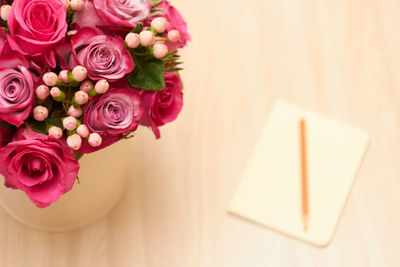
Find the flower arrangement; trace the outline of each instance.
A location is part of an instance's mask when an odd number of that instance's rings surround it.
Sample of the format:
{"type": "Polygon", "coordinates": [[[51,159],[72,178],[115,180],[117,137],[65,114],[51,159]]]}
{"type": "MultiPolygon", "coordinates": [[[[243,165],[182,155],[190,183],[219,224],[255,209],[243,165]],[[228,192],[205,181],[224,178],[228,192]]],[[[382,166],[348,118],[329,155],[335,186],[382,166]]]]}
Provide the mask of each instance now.
{"type": "Polygon", "coordinates": [[[0,11],[2,27],[0,31],[0,174],[4,175],[6,187],[23,190],[37,207],[44,208],[55,202],[64,194],[71,190],[77,178],[80,166],[78,160],[85,154],[94,152],[109,146],[122,139],[131,137],[139,125],[150,127],[157,138],[161,138],[159,127],[175,120],[182,109],[183,101],[182,85],[179,74],[180,68],[178,49],[183,48],[190,39],[185,22],[179,13],[168,1],[158,0],[13,0],[3,0],[0,11]]]}

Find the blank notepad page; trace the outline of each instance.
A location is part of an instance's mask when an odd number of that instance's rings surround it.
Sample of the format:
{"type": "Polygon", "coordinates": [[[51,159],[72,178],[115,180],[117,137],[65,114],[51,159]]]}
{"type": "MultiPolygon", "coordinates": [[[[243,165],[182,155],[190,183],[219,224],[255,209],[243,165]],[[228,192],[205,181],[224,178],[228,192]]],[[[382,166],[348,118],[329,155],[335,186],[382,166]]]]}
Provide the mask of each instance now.
{"type": "Polygon", "coordinates": [[[328,244],[332,238],[333,234],[359,168],[369,140],[368,135],[364,130],[345,124],[286,102],[279,101],[274,106],[256,148],[250,159],[232,202],[230,212],[267,227],[316,245],[322,246],[328,244]],[[306,233],[302,222],[301,203],[301,182],[299,134],[299,121],[302,117],[307,121],[307,144],[308,159],[309,225],[306,233]]]}

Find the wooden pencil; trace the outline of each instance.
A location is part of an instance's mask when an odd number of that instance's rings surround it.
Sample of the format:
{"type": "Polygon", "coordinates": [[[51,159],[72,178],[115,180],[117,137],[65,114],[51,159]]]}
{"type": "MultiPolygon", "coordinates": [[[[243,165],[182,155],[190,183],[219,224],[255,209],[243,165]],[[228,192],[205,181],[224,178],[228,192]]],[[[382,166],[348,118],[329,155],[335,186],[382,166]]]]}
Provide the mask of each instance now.
{"type": "Polygon", "coordinates": [[[306,231],[308,231],[309,219],[309,207],[308,184],[308,170],[307,147],[307,138],[306,123],[305,119],[300,119],[299,125],[300,137],[300,147],[301,169],[301,193],[302,217],[304,229],[306,231]]]}

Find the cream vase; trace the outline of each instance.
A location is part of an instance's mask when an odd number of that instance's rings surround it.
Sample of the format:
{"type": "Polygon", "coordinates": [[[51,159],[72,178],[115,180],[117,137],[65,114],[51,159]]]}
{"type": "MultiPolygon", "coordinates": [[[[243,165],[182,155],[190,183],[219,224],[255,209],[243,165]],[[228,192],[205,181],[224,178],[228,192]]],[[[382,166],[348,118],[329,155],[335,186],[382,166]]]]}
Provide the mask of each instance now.
{"type": "MultiPolygon", "coordinates": [[[[107,148],[97,152],[83,156],[79,161],[81,166],[79,174],[79,183],[76,181],[72,190],[61,197],[60,200],[46,208],[42,209],[36,207],[22,191],[9,189],[0,183],[0,204],[5,211],[13,218],[17,221],[33,229],[50,232],[62,232],[78,230],[87,226],[97,221],[107,214],[117,203],[124,192],[127,177],[129,176],[129,161],[132,144],[129,140],[123,140],[107,148]]],[[[3,183],[3,176],[0,181],[3,183]]]]}

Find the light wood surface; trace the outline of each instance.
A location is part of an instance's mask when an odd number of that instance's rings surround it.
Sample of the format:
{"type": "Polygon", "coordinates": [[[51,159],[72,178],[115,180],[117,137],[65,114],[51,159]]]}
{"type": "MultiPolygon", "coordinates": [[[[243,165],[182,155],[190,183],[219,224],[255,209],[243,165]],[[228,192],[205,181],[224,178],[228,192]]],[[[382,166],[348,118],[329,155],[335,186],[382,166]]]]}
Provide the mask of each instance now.
{"type": "Polygon", "coordinates": [[[339,0],[335,1],[287,0],[255,0],[251,1],[227,0],[173,0],[174,4],[181,10],[188,22],[193,41],[184,53],[185,108],[178,121],[162,129],[162,140],[156,141],[148,129],[141,130],[134,140],[137,153],[131,164],[137,170],[130,180],[126,195],[113,212],[93,226],[78,232],[62,234],[49,234],[30,230],[10,219],[5,212],[0,211],[0,267],[78,267],[105,266],[130,267],[263,267],[298,266],[302,267],[373,266],[400,267],[400,67],[400,2],[396,0],[339,0]],[[279,97],[366,129],[371,135],[371,144],[332,243],[324,249],[315,248],[274,232],[246,222],[225,213],[272,103],[279,97]]]}

